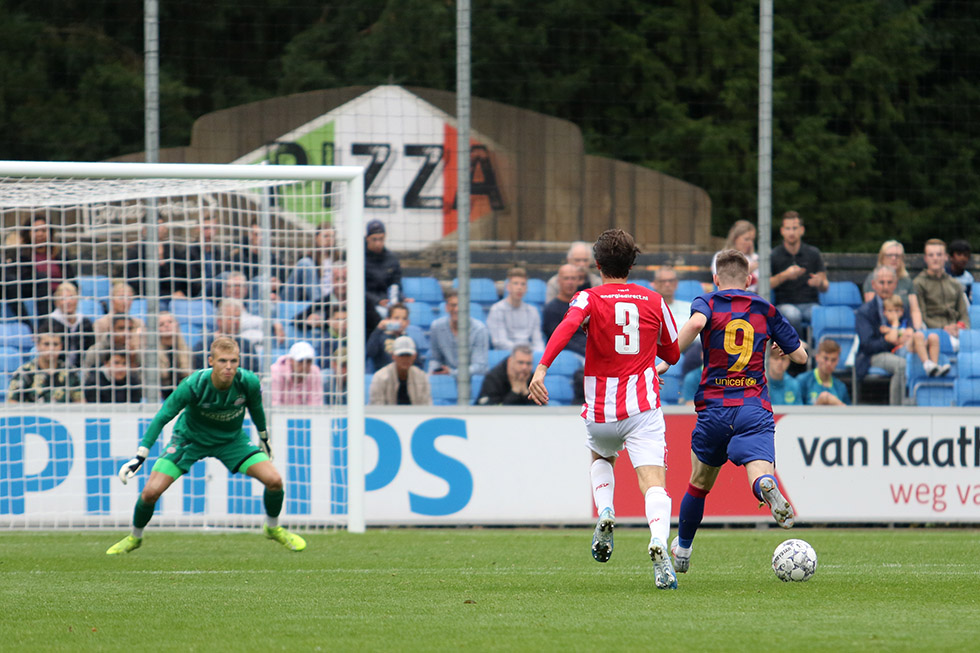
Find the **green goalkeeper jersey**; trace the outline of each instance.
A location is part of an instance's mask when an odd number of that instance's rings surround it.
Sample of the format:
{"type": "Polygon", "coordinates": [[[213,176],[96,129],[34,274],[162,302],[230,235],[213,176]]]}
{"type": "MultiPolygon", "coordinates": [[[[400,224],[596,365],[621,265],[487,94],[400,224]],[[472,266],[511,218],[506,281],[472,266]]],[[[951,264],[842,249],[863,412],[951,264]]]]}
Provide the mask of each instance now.
{"type": "Polygon", "coordinates": [[[239,437],[247,408],[255,427],[260,431],[266,431],[266,421],[261,398],[261,385],[258,376],[249,371],[239,368],[236,373],[231,386],[226,391],[218,390],[211,381],[211,369],[207,368],[193,373],[179,384],[177,388],[167,399],[150,424],[143,436],[140,445],[149,448],[156,442],[164,426],[180,413],[174,432],[185,440],[204,446],[222,445],[239,437]]]}

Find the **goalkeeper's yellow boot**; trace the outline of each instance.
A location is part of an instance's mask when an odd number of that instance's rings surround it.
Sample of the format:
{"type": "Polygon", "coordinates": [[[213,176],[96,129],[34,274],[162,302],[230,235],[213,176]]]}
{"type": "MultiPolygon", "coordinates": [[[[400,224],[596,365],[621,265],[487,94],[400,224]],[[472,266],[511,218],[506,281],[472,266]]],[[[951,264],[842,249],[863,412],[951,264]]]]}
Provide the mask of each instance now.
{"type": "Polygon", "coordinates": [[[139,548],[142,542],[142,538],[138,538],[132,535],[129,535],[109,548],[106,552],[107,555],[114,555],[127,553],[139,548]]]}
{"type": "Polygon", "coordinates": [[[305,540],[298,535],[291,532],[280,526],[273,528],[265,526],[264,531],[267,538],[275,540],[283,545],[290,550],[298,552],[304,550],[307,545],[305,540]]]}

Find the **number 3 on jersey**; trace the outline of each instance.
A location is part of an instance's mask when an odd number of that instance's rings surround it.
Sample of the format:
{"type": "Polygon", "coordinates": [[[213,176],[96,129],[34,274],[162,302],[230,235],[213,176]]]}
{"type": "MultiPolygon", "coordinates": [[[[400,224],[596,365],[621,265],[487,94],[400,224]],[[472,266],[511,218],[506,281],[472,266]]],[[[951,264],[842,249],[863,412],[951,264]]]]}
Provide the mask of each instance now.
{"type": "Polygon", "coordinates": [[[614,307],[615,315],[615,323],[622,328],[622,334],[615,335],[615,351],[620,354],[636,355],[640,352],[639,336],[639,311],[636,305],[630,302],[617,302],[614,307]]]}
{"type": "Polygon", "coordinates": [[[743,370],[749,362],[753,352],[754,336],[754,329],[748,321],[741,319],[736,319],[731,321],[726,325],[724,337],[724,349],[728,353],[739,357],[728,369],[732,372],[738,372],[743,370]],[[737,344],[737,334],[741,331],[741,344],[737,344]]]}

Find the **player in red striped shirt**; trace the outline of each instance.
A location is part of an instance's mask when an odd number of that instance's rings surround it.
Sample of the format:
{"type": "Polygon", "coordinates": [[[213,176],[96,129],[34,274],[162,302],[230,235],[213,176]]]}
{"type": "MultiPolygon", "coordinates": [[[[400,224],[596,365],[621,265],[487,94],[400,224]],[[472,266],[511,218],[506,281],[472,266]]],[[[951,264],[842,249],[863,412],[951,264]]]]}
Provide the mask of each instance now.
{"type": "MultiPolygon", "coordinates": [[[[704,363],[700,387],[695,399],[697,422],[692,436],[691,451],[692,471],[687,492],[681,501],[678,534],[671,546],[676,572],[688,571],[694,537],[703,517],[705,498],[713,486],[722,466],[727,460],[744,467],[755,496],[770,507],[772,515],[781,527],[790,528],[794,521],[794,509],[781,493],[775,474],[774,420],[765,377],[765,357],[767,341],[773,339],[773,351],[786,352],[792,361],[803,365],[807,360],[807,353],[795,330],[773,305],[757,294],[746,290],[749,280],[749,265],[745,255],[731,248],[718,254],[713,280],[720,290],[697,297],[692,303],[692,314],[679,333],[679,345],[683,350],[700,334],[704,363]]],[[[659,372],[666,370],[662,363],[659,372]]]]}
{"type": "Polygon", "coordinates": [[[677,583],[666,544],[669,538],[671,502],[665,488],[665,424],[660,408],[659,381],[655,368],[657,356],[672,364],[679,360],[676,325],[663,297],[656,292],[628,282],[628,276],[639,250],[630,234],[618,229],[603,232],[593,246],[594,257],[602,279],[602,285],[580,291],[572,298],[565,316],[552,335],[530,384],[530,396],[539,406],[548,402],[548,393],[544,381],[548,368],[580,326],[587,334],[584,373],[585,403],[582,414],[593,461],[590,470],[594,498],[599,517],[593,536],[592,555],[599,562],[607,562],[612,554],[615,519],[613,507],[614,483],[613,466],[619,452],[625,447],[634,466],[645,501],[645,510],[651,532],[649,552],[654,568],[656,586],[661,589],[676,589],[677,583]]]}

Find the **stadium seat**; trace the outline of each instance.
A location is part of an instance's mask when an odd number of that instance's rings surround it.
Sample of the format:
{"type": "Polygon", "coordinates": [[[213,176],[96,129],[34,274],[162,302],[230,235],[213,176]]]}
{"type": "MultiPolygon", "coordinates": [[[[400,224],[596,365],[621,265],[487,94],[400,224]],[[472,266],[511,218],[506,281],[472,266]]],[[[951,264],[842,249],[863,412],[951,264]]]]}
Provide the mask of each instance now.
{"type": "Polygon", "coordinates": [[[6,346],[0,346],[0,372],[5,373],[10,373],[16,370],[25,360],[23,352],[18,348],[6,346]]]}
{"type": "Polygon", "coordinates": [[[967,330],[961,330],[959,334],[959,340],[960,344],[959,349],[960,353],[975,351],[980,351],[980,325],[972,325],[972,321],[971,326],[975,327],[967,330]]]}
{"type": "Polygon", "coordinates": [[[948,332],[942,329],[925,329],[924,334],[936,333],[939,338],[940,344],[940,353],[949,356],[955,356],[956,352],[953,348],[952,341],[948,332]]]}
{"type": "Polygon", "coordinates": [[[133,300],[129,312],[131,316],[145,321],[147,313],[147,300],[142,298],[133,300]]]}
{"type": "Polygon", "coordinates": [[[507,358],[510,354],[510,350],[502,350],[492,349],[488,351],[488,369],[492,369],[503,360],[507,358]]]}
{"type": "Polygon", "coordinates": [[[554,405],[565,406],[570,405],[574,397],[574,391],[572,385],[572,377],[560,374],[548,374],[545,378],[545,386],[549,395],[549,405],[554,405]]]}
{"type": "MultiPolygon", "coordinates": [[[[583,367],[583,362],[580,356],[571,351],[563,350],[556,357],[549,369],[549,374],[558,374],[570,376],[583,367]]],[[[540,354],[536,357],[535,368],[540,360],[540,354]]]]}
{"type": "Polygon", "coordinates": [[[971,287],[970,301],[975,304],[980,304],[980,282],[974,282],[971,287]]]}
{"type": "Polygon", "coordinates": [[[215,315],[215,308],[211,301],[206,299],[181,299],[175,298],[171,300],[170,311],[180,323],[202,327],[206,324],[212,327],[215,315]]]}
{"type": "Polygon", "coordinates": [[[365,384],[364,388],[365,396],[365,403],[368,403],[370,400],[370,390],[371,384],[374,374],[372,373],[365,373],[365,384]]]}
{"type": "Polygon", "coordinates": [[[690,302],[697,297],[703,294],[704,290],[701,282],[691,279],[683,279],[678,281],[678,287],[675,293],[675,299],[690,302]]]}
{"type": "Polygon", "coordinates": [[[81,298],[85,298],[106,301],[110,300],[112,281],[110,277],[101,275],[81,275],[76,277],[76,284],[81,298]]]}
{"type": "Polygon", "coordinates": [[[980,385],[980,350],[964,351],[962,349],[957,359],[957,377],[967,379],[976,379],[980,385]]]}
{"type": "Polygon", "coordinates": [[[546,281],[536,278],[529,278],[527,281],[527,291],[523,301],[540,307],[545,304],[546,292],[546,281]]]}
{"type": "MultiPolygon", "coordinates": [[[[946,376],[942,377],[930,377],[925,371],[921,362],[916,354],[909,352],[906,356],[906,377],[908,396],[917,405],[937,406],[942,405],[953,405],[953,388],[955,376],[955,369],[946,376]],[[936,388],[948,390],[948,403],[920,403],[926,401],[944,401],[947,393],[939,392],[936,388]]],[[[947,355],[940,353],[938,364],[947,364],[951,361],[947,355]]]]}
{"type": "Polygon", "coordinates": [[[953,392],[955,405],[960,406],[980,406],[980,384],[976,379],[958,378],[954,380],[953,392]]]}
{"type": "Polygon", "coordinates": [[[834,305],[830,306],[818,305],[813,308],[811,320],[811,329],[813,340],[811,348],[814,352],[822,339],[830,337],[841,345],[841,352],[838,364],[835,371],[840,372],[852,367],[856,351],[857,340],[855,314],[851,307],[843,305],[834,305]]]}
{"type": "Polygon", "coordinates": [[[968,310],[970,319],[971,326],[976,325],[980,328],[980,302],[975,302],[977,303],[972,303],[968,306],[968,310]]]}
{"type": "Polygon", "coordinates": [[[78,308],[78,313],[93,320],[106,314],[103,302],[97,299],[87,298],[79,299],[78,308]]]}
{"type": "Polygon", "coordinates": [[[10,374],[4,372],[0,372],[0,403],[4,403],[6,400],[6,396],[10,381],[10,374]]]}
{"type": "Polygon", "coordinates": [[[470,395],[470,403],[472,404],[476,402],[485,377],[485,375],[479,374],[475,374],[470,377],[471,390],[470,395]]]}
{"type": "Polygon", "coordinates": [[[680,403],[682,399],[683,378],[678,375],[662,376],[663,384],[660,389],[661,404],[675,405],[680,403]]]}
{"type": "Polygon", "coordinates": [[[648,289],[649,290],[654,290],[652,283],[650,281],[643,279],[630,279],[631,282],[638,285],[648,289]]]}
{"type": "Polygon", "coordinates": [[[852,308],[856,308],[863,304],[863,298],[860,290],[855,282],[849,281],[834,281],[829,283],[828,291],[819,294],[819,303],[823,306],[848,306],[852,308]]]}
{"type": "Polygon", "coordinates": [[[457,379],[450,375],[430,375],[429,379],[433,401],[433,405],[442,406],[456,405],[458,401],[457,384],[457,379]]]}
{"type": "Polygon", "coordinates": [[[437,316],[433,304],[422,300],[417,300],[407,304],[409,311],[409,319],[411,324],[427,331],[437,316]]]}
{"type": "Polygon", "coordinates": [[[0,323],[0,346],[16,348],[24,352],[31,350],[34,345],[32,329],[29,326],[19,321],[8,320],[0,323]]]}
{"type": "MultiPolygon", "coordinates": [[[[499,300],[500,296],[498,295],[495,282],[491,279],[487,278],[470,278],[470,301],[488,307],[499,300]]],[[[458,279],[454,279],[453,286],[458,288],[458,279]]]]}
{"type": "Polygon", "coordinates": [[[416,302],[420,301],[432,304],[437,304],[443,301],[443,292],[440,284],[438,280],[432,277],[418,276],[407,276],[402,278],[402,286],[401,291],[404,296],[413,298],[416,302]]]}
{"type": "Polygon", "coordinates": [[[277,313],[278,319],[282,322],[291,322],[296,315],[304,311],[310,306],[312,302],[306,301],[280,301],[277,305],[277,313]]]}

